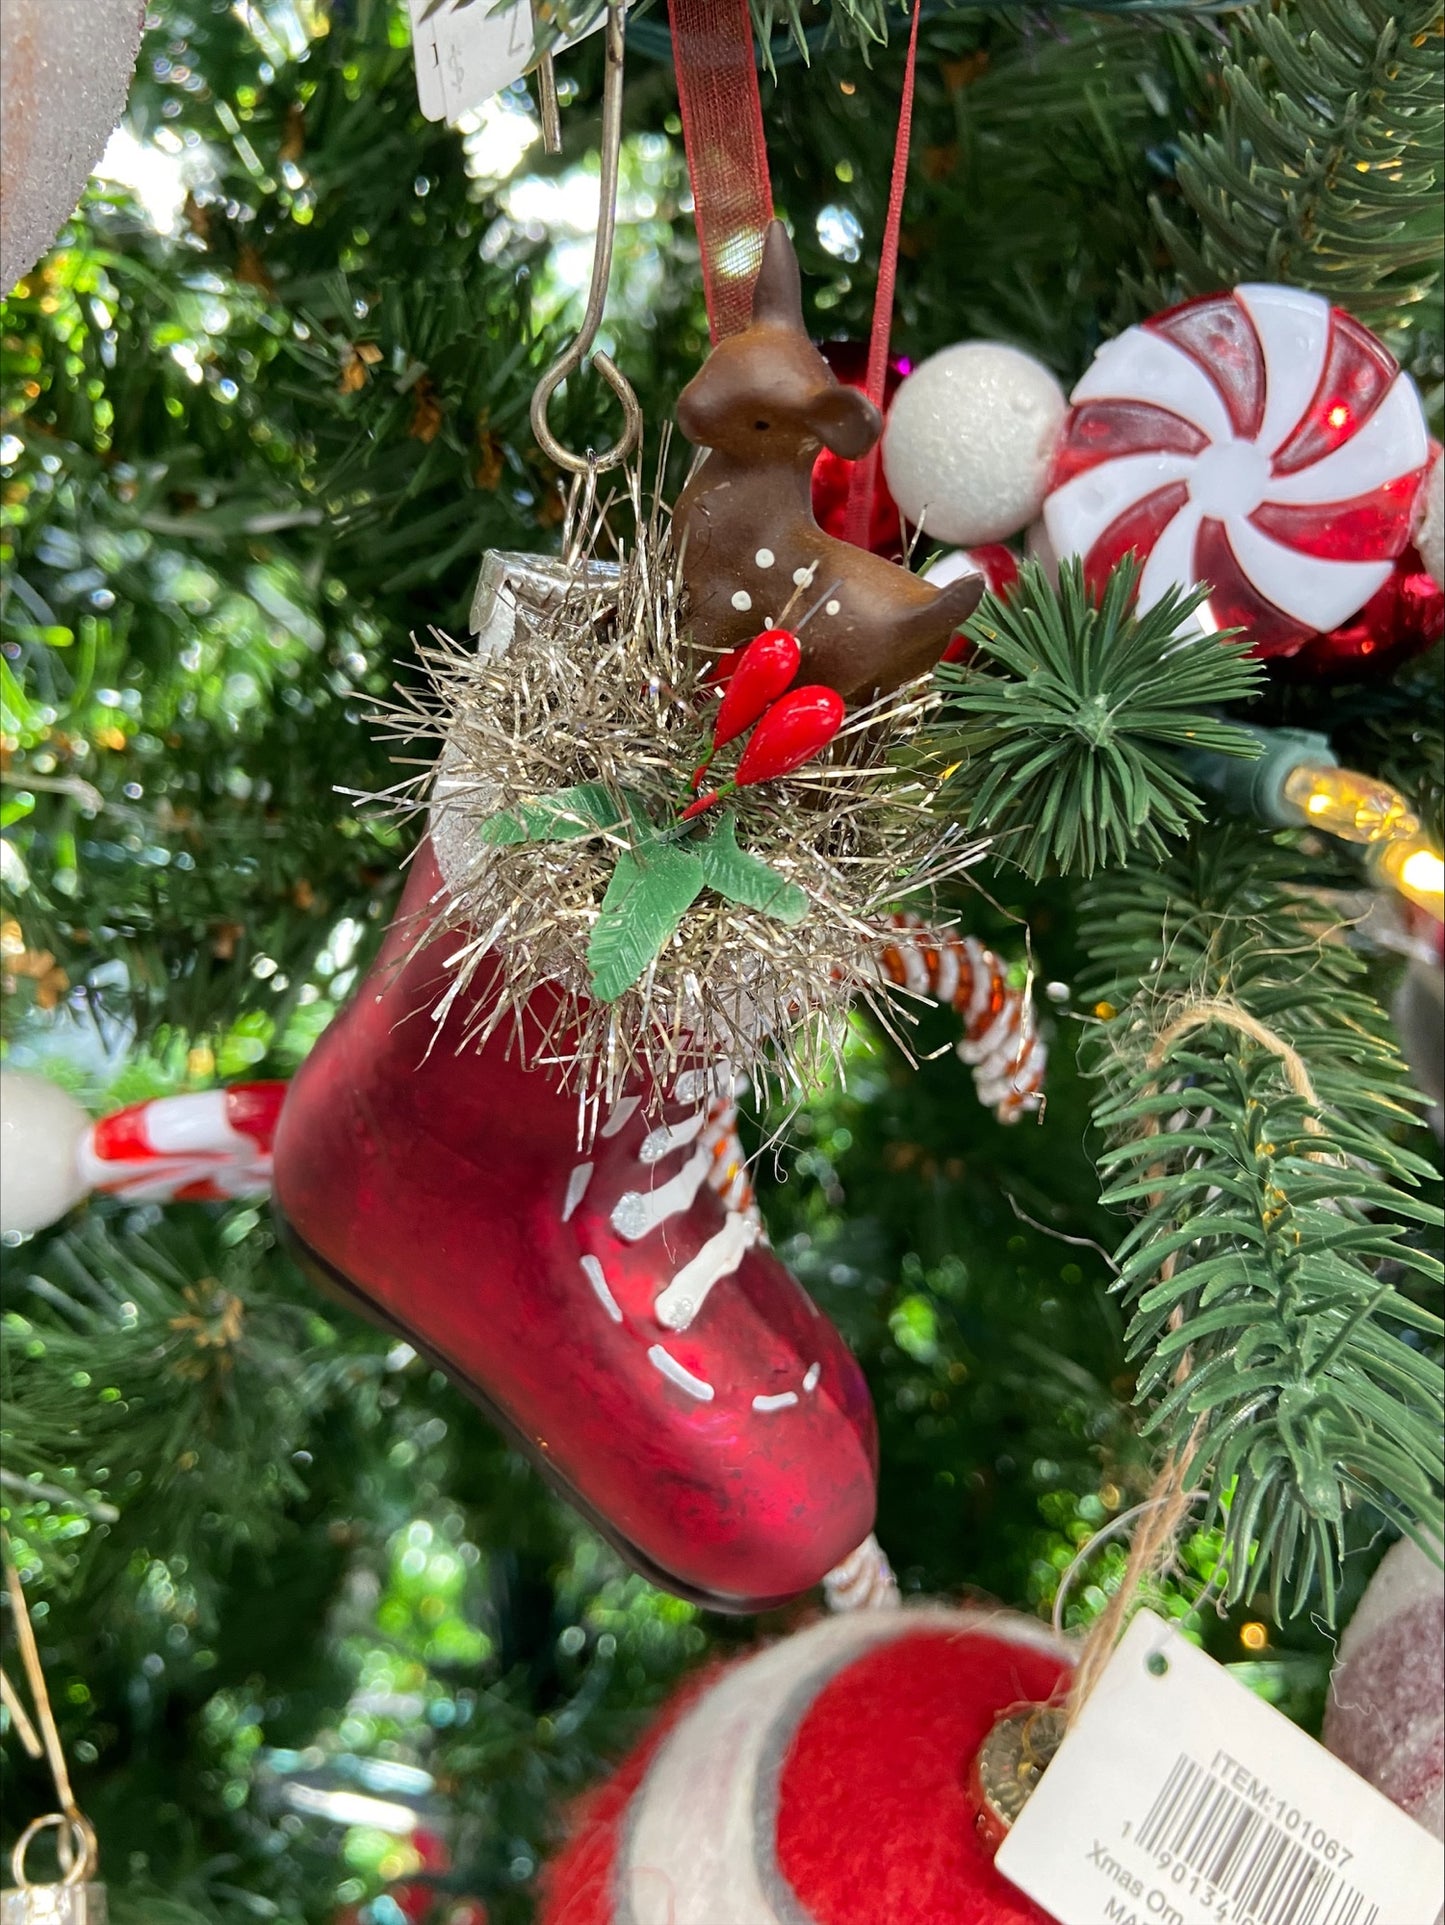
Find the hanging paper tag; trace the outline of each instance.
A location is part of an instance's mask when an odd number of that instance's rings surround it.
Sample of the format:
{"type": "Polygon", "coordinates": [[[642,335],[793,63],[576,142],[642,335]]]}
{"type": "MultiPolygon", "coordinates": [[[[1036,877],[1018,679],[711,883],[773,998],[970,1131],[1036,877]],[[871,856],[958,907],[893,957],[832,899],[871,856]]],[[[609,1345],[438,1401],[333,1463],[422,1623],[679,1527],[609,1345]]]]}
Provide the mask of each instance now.
{"type": "Polygon", "coordinates": [[[1063,1925],[1390,1925],[1431,1925],[1440,1909],[1445,1850],[1429,1833],[1151,1612],[1140,1611],[998,1852],[997,1868],[1063,1925]]]}
{"type": "MultiPolygon", "coordinates": [[[[425,118],[453,123],[520,78],[532,62],[534,43],[532,8],[525,0],[500,8],[490,0],[409,0],[419,102],[425,118]]],[[[571,45],[605,23],[606,7],[597,10],[581,33],[568,28],[565,10],[553,4],[540,9],[548,19],[561,18],[564,30],[556,49],[571,45]]]]}

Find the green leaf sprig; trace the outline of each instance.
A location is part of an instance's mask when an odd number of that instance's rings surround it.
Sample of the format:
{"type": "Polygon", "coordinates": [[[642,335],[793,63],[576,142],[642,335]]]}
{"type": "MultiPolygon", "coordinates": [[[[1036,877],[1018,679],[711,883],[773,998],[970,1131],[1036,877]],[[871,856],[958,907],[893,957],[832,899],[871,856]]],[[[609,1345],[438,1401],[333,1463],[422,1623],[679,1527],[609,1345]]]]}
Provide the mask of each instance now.
{"type": "Polygon", "coordinates": [[[531,841],[564,841],[597,835],[624,838],[589,941],[588,960],[593,992],[603,1002],[615,1001],[637,982],[676,932],[688,910],[706,888],[728,901],[793,925],[807,913],[808,895],[760,858],[739,846],[735,816],[727,811],[711,819],[708,834],[697,836],[694,824],[653,825],[638,795],[612,796],[600,783],[578,785],[522,802],[489,817],[480,827],[481,840],[496,847],[531,841]]]}

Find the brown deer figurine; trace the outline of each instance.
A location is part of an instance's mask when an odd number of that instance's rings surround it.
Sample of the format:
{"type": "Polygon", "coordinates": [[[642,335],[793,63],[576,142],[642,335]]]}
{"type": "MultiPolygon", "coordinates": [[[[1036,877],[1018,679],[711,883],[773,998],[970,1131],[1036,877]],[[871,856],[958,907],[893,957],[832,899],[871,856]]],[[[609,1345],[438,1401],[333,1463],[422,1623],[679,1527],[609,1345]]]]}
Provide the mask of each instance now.
{"type": "Polygon", "coordinates": [[[969,575],[941,590],[893,562],[822,532],[811,513],[811,474],[821,445],[844,459],[858,459],[874,446],[883,428],[878,410],[860,393],[839,383],[810,340],[803,322],[798,262],[784,226],[775,219],[768,230],[748,328],[720,343],[677,401],[676,420],[687,440],[709,451],[680,495],[674,515],[695,647],[716,660],[787,616],[804,650],[800,680],[828,684],[852,700],[890,691],[933,666],[982,597],[983,577],[969,575]]]}

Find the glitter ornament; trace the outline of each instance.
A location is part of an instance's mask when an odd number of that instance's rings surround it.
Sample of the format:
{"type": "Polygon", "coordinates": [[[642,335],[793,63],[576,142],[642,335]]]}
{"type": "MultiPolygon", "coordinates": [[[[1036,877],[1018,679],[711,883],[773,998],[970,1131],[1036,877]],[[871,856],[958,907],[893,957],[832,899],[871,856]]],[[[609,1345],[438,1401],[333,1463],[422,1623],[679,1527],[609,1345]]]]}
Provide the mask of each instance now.
{"type": "Polygon", "coordinates": [[[572,1840],[543,1875],[540,1925],[879,1925],[1046,1925],[1045,1914],[995,1870],[969,1779],[971,1764],[1000,1713],[1023,1701],[1044,1702],[1068,1681],[1068,1655],[1042,1626],[1009,1613],[933,1608],[870,1612],[824,1621],[684,1688],[630,1758],[576,1813],[572,1840]]]}
{"type": "Polygon", "coordinates": [[[1213,591],[1192,621],[1202,631],[1241,626],[1261,657],[1293,654],[1351,620],[1387,583],[1408,541],[1430,450],[1419,395],[1386,349],[1365,327],[1317,295],[1287,287],[1246,284],[1227,294],[1201,297],[1130,329],[1103,348],[1074,391],[1051,471],[1044,520],[1055,553],[1082,555],[1090,584],[1098,587],[1131,549],[1144,560],[1138,606],[1149,609],[1173,586],[1209,582],[1213,591]]]}
{"type": "Polygon", "coordinates": [[[0,202],[0,295],[7,294],[50,245],[75,206],[122,113],[138,51],[146,10],[144,0],[5,0],[0,10],[0,174],[5,186],[0,202]]]}
{"type": "MultiPolygon", "coordinates": [[[[848,496],[855,464],[824,448],[817,457],[812,474],[813,515],[824,533],[846,540],[848,496]]],[[[906,549],[900,514],[884,479],[880,463],[876,470],[866,547],[889,560],[901,559],[906,549]]],[[[822,342],[819,350],[840,383],[861,393],[865,391],[868,354],[867,344],[847,341],[822,342]]],[[[912,363],[904,358],[892,358],[886,368],[883,403],[885,419],[898,386],[911,371],[912,363]]]]}
{"type": "Polygon", "coordinates": [[[1424,567],[1437,587],[1445,587],[1445,456],[1437,449],[1427,480],[1421,491],[1417,506],[1414,544],[1424,567]]]}
{"type": "Polygon", "coordinates": [[[1445,598],[1413,547],[1407,547],[1393,566],[1388,580],[1353,618],[1326,634],[1319,635],[1296,654],[1276,657],[1271,664],[1275,672],[1288,680],[1326,683],[1383,679],[1439,642],[1445,627],[1445,598]]]}
{"type": "Polygon", "coordinates": [[[1390,1549],[1372,1578],[1338,1648],[1322,1734],[1326,1747],[1439,1839],[1445,1835],[1445,1603],[1445,1581],[1439,1565],[1410,1540],[1402,1540],[1390,1549]]]}
{"type": "Polygon", "coordinates": [[[965,546],[1000,541],[1019,532],[1039,514],[1058,431],[1067,409],[1062,389],[1046,367],[1020,350],[994,342],[970,342],[947,348],[921,364],[902,383],[890,409],[882,443],[882,463],[888,485],[905,519],[935,539],[965,546]]]}

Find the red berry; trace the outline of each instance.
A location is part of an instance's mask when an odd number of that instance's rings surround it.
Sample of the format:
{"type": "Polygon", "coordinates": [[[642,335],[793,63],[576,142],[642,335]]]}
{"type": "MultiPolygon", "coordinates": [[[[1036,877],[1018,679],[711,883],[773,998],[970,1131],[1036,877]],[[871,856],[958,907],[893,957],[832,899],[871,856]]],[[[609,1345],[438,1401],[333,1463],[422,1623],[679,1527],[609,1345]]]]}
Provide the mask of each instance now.
{"type": "Polygon", "coordinates": [[[801,648],[794,634],[781,628],[764,630],[742,651],[727,683],[716,720],[713,747],[720,748],[743,734],[792,682],[801,663],[801,648]]]}
{"type": "Polygon", "coordinates": [[[789,693],[771,707],[758,724],[741,757],[735,779],[739,787],[783,776],[820,751],[840,731],[846,709],[841,695],[830,687],[810,686],[789,693]]]}

